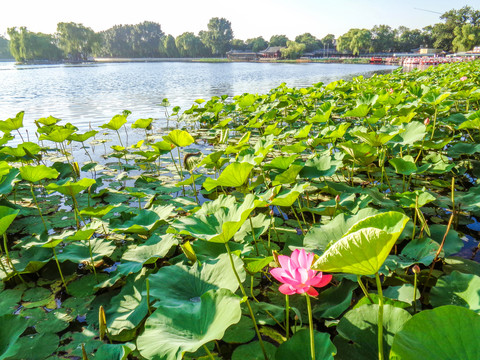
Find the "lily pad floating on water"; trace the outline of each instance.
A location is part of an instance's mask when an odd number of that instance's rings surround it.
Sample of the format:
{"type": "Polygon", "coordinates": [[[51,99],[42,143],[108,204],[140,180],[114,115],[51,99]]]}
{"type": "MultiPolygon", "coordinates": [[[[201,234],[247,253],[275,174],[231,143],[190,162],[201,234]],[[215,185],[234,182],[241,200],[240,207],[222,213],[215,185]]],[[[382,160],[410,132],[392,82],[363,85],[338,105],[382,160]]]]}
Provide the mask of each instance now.
{"type": "Polygon", "coordinates": [[[144,332],[137,339],[137,347],[141,355],[151,360],[180,360],[185,352],[193,352],[203,345],[211,341],[221,339],[229,326],[238,322],[241,317],[240,298],[227,289],[212,290],[201,295],[195,303],[189,304],[181,303],[175,307],[161,305],[147,319],[144,332]]]}
{"type": "Polygon", "coordinates": [[[432,310],[426,310],[418,313],[405,323],[402,329],[395,335],[391,349],[390,355],[390,359],[395,360],[415,360],[420,359],[427,360],[448,359],[479,360],[478,341],[478,334],[480,334],[480,316],[473,311],[465,308],[451,305],[436,308],[432,310]]]}

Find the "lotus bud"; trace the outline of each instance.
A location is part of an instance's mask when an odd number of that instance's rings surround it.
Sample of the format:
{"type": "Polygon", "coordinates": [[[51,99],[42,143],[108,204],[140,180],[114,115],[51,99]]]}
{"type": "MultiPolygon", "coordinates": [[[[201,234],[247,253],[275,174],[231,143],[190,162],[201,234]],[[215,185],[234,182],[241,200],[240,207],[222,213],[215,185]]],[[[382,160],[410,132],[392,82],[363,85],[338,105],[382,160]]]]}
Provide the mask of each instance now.
{"type": "Polygon", "coordinates": [[[420,268],[416,263],[412,268],[413,273],[416,274],[420,273],[420,268]]]}
{"type": "Polygon", "coordinates": [[[102,341],[106,333],[107,329],[106,317],[104,309],[102,305],[99,308],[98,318],[99,322],[99,337],[102,341]]]}
{"type": "Polygon", "coordinates": [[[335,198],[335,202],[338,204],[340,200],[340,196],[337,194],[335,198]]]}
{"type": "Polygon", "coordinates": [[[274,212],[272,208],[269,213],[271,217],[272,216],[274,215],[274,212]]]}
{"type": "Polygon", "coordinates": [[[427,126],[429,125],[430,121],[431,120],[427,117],[424,121],[424,125],[427,126]]]}
{"type": "Polygon", "coordinates": [[[394,90],[393,92],[393,88],[390,88],[388,91],[389,94],[393,94],[394,90]]]}
{"type": "Polygon", "coordinates": [[[460,79],[460,81],[466,81],[467,80],[467,76],[462,76],[460,79]]]}

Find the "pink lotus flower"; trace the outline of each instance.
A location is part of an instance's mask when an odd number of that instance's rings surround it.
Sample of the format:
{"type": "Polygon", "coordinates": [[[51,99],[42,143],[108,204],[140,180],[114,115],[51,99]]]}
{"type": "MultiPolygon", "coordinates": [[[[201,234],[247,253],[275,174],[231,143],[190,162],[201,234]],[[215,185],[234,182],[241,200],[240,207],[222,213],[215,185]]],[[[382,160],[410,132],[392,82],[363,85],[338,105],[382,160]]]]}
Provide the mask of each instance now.
{"type": "Polygon", "coordinates": [[[460,81],[466,81],[467,80],[467,76],[464,76],[460,78],[460,81]]]}
{"type": "Polygon", "coordinates": [[[278,262],[280,263],[281,267],[270,270],[271,275],[283,284],[279,288],[280,292],[286,295],[299,294],[307,293],[308,295],[315,296],[319,294],[313,287],[322,287],[328,284],[332,280],[332,275],[325,275],[310,268],[314,259],[313,253],[306,253],[304,249],[299,250],[297,249],[293,251],[290,257],[282,255],[278,256],[278,262]]]}

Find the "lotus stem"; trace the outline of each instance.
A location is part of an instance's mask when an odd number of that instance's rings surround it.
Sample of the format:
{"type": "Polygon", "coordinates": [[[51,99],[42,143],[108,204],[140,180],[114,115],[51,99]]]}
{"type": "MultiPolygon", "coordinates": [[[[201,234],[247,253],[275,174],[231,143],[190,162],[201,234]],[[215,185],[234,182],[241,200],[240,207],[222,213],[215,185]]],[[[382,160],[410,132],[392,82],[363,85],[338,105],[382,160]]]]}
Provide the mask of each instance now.
{"type": "Polygon", "coordinates": [[[9,253],[7,245],[7,236],[5,232],[3,235],[4,248],[7,260],[15,275],[19,275],[18,276],[22,282],[23,283],[25,283],[24,279],[22,277],[18,271],[16,269],[9,255],[9,253]]]}
{"type": "Polygon", "coordinates": [[[357,281],[359,284],[364,294],[369,300],[371,304],[375,304],[374,303],[369,295],[367,290],[364,285],[361,279],[361,276],[359,275],[357,275],[357,281]]]}
{"type": "Polygon", "coordinates": [[[216,360],[215,359],[205,344],[202,345],[209,358],[212,360],[216,360]]]}
{"type": "Polygon", "coordinates": [[[150,279],[146,278],[146,294],[147,300],[148,314],[151,315],[150,297],[150,289],[149,280],[150,279]]]}
{"type": "Polygon", "coordinates": [[[315,360],[315,349],[314,338],[313,319],[310,297],[307,293],[306,297],[307,301],[308,316],[309,320],[310,341],[310,345],[311,359],[315,360]]]}
{"type": "Polygon", "coordinates": [[[413,298],[413,302],[412,300],[413,306],[413,314],[417,313],[416,312],[416,300],[417,282],[417,273],[418,272],[414,271],[414,281],[413,298]]]}
{"type": "Polygon", "coordinates": [[[248,297],[244,288],[241,280],[236,269],[231,252],[228,241],[224,243],[229,257],[232,269],[237,280],[243,296],[245,298],[245,302],[248,308],[250,316],[252,320],[258,340],[265,360],[268,360],[268,358],[261,335],[258,328],[253,311],[249,302],[248,297]]]}
{"type": "Polygon", "coordinates": [[[31,183],[30,182],[30,186],[32,197],[32,198],[36,206],[43,224],[45,229],[45,232],[48,233],[48,228],[42,214],[41,210],[39,206],[35,195],[34,192],[33,184],[31,183]]]}
{"type": "Polygon", "coordinates": [[[291,206],[292,211],[294,215],[297,220],[299,226],[302,232],[302,235],[305,235],[305,232],[302,226],[298,216],[293,206],[291,206]]]}
{"type": "Polygon", "coordinates": [[[287,341],[289,338],[289,308],[290,310],[289,303],[289,295],[285,295],[285,303],[286,321],[285,327],[286,331],[286,335],[287,341]]]}
{"type": "Polygon", "coordinates": [[[57,266],[61,279],[67,293],[68,293],[68,288],[62,272],[59,261],[58,260],[56,252],[55,247],[52,247],[52,249],[57,266]]]}
{"type": "Polygon", "coordinates": [[[380,279],[378,272],[375,274],[379,298],[378,321],[378,352],[379,360],[383,360],[384,358],[383,347],[383,315],[384,305],[382,287],[380,279]]]}

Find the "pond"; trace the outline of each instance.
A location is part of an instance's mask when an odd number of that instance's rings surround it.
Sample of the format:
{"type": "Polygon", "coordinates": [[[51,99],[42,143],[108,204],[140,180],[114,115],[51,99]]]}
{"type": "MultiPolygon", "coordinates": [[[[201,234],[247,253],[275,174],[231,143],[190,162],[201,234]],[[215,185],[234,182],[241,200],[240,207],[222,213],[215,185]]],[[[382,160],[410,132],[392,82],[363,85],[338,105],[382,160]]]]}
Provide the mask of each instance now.
{"type": "Polygon", "coordinates": [[[12,63],[0,63],[0,119],[10,118],[20,111],[25,111],[24,126],[30,131],[34,132],[33,120],[51,115],[73,124],[81,130],[87,130],[90,126],[94,129],[125,109],[132,111],[132,118],[152,117],[157,118],[164,118],[164,109],[158,105],[167,97],[172,106],[179,106],[184,110],[190,108],[194,100],[199,98],[208,99],[213,96],[227,95],[232,96],[246,93],[265,93],[284,82],[290,87],[306,87],[318,82],[328,83],[340,79],[347,79],[360,75],[368,76],[375,72],[390,72],[396,67],[379,65],[333,64],[308,63],[304,64],[268,63],[203,63],[181,62],[160,62],[156,63],[111,63],[76,65],[16,65],[12,63]]]}

